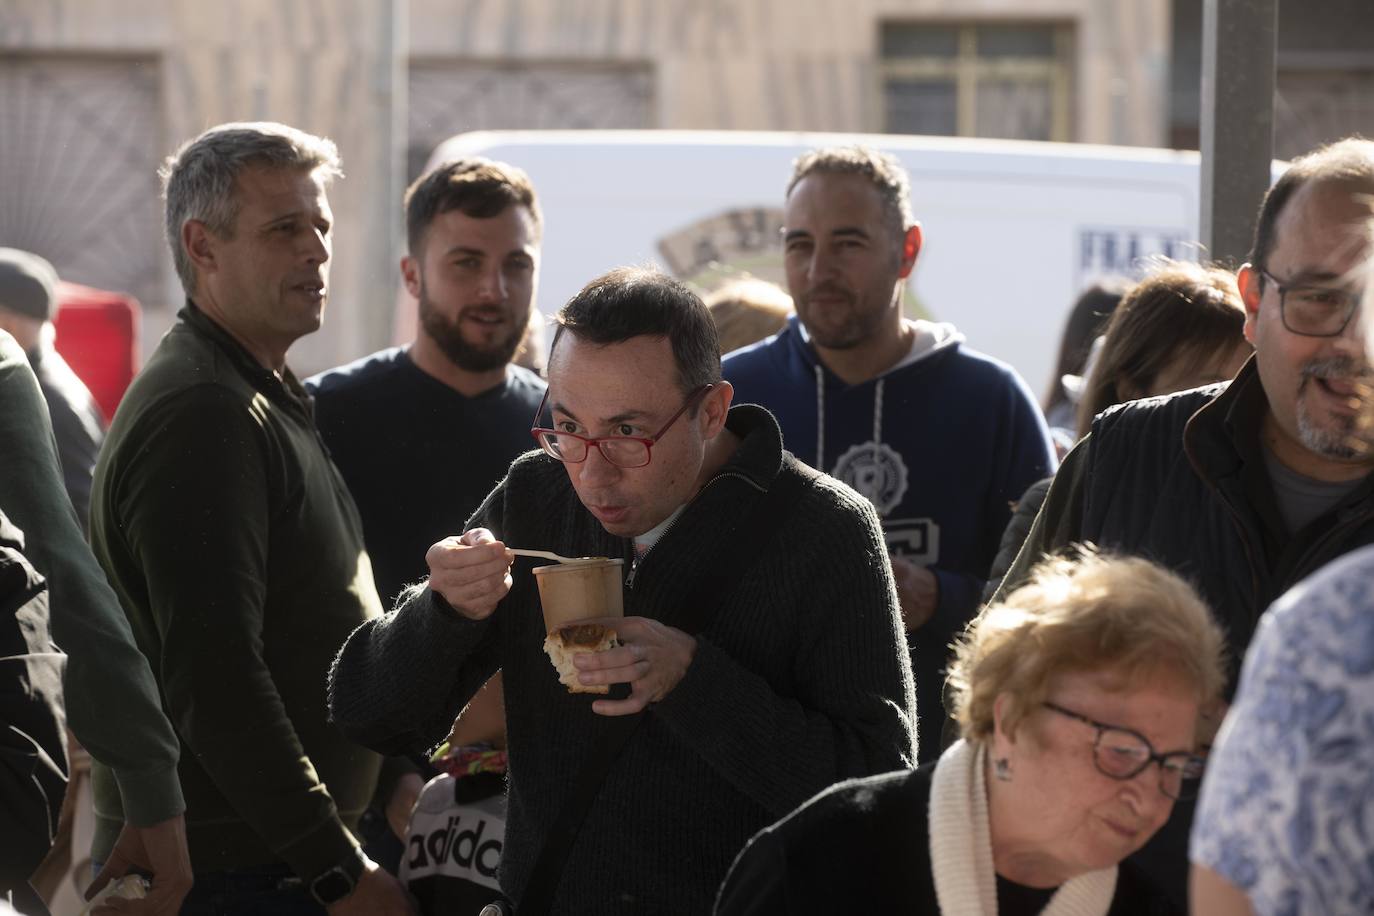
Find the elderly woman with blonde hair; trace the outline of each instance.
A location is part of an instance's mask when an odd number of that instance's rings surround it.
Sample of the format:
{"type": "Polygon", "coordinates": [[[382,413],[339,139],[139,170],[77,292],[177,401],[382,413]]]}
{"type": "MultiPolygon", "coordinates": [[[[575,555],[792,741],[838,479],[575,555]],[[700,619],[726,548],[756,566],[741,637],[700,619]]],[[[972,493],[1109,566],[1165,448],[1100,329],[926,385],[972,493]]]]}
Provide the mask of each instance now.
{"type": "Polygon", "coordinates": [[[832,787],[754,838],[740,856],[721,890],[718,914],[895,912],[957,916],[1119,916],[1173,912],[1141,875],[1117,864],[1143,845],[1168,818],[1175,800],[1192,793],[1203,767],[1195,746],[1200,710],[1215,698],[1223,683],[1223,635],[1192,588],[1177,576],[1143,559],[1100,556],[1088,549],[1078,560],[1049,559],[1003,603],[989,607],[969,626],[949,675],[962,737],[937,760],[918,769],[853,780],[832,787]]]}

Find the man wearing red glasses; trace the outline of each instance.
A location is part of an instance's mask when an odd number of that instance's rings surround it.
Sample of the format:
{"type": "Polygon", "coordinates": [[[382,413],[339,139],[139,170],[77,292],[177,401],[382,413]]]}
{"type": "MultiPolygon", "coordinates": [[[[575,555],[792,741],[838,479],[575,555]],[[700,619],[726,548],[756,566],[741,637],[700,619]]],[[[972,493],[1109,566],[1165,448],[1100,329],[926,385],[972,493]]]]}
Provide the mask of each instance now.
{"type": "Polygon", "coordinates": [[[430,580],[406,593],[398,610],[354,632],[336,660],[329,695],[332,718],[349,736],[387,753],[425,749],[443,738],[455,714],[492,671],[505,672],[510,765],[509,811],[500,882],[521,912],[540,911],[533,898],[552,897],[551,912],[646,913],[707,912],[733,858],[752,834],[838,779],[912,766],[915,756],[913,687],[891,573],[878,520],[869,502],[832,478],[815,476],[783,451],[777,423],[762,407],[730,407],[732,387],[721,379],[716,330],[702,302],[681,283],[651,271],[625,269],[594,280],[564,308],[549,365],[548,413],[542,404],[533,430],[543,452],[520,457],[462,534],[429,550],[430,580]],[[600,699],[567,692],[541,650],[545,629],[528,560],[513,567],[508,546],[626,559],[625,619],[613,622],[622,646],[576,659],[582,685],[629,685],[600,699]],[[560,813],[598,749],[612,740],[618,719],[646,711],[608,767],[559,867],[535,866],[548,838],[564,831],[560,813]],[[723,567],[739,571],[704,590],[723,567]]]}
{"type": "MultiPolygon", "coordinates": [[[[1364,348],[1356,271],[1368,255],[1368,201],[1374,193],[1374,142],[1350,138],[1296,159],[1265,197],[1258,216],[1254,247],[1236,277],[1247,311],[1245,332],[1256,353],[1229,383],[1127,404],[1098,416],[1089,435],[1066,458],[1023,549],[999,588],[998,598],[1021,583],[1038,558],[1083,540],[1104,548],[1150,557],[1193,581],[1226,630],[1233,664],[1239,666],[1264,609],[1300,580],[1338,556],[1374,541],[1374,460],[1355,438],[1360,400],[1374,380],[1364,348]]],[[[1193,806],[1178,805],[1171,820],[1138,856],[1184,904],[1187,836],[1193,806]]]]}

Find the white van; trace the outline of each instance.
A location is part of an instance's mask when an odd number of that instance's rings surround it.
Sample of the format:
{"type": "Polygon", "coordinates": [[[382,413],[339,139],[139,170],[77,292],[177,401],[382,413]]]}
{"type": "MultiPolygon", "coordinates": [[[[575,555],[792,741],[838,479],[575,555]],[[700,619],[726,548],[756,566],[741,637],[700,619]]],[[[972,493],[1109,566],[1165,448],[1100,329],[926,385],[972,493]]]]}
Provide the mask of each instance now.
{"type": "Polygon", "coordinates": [[[552,314],[589,280],[616,265],[656,263],[707,288],[739,271],[781,282],[781,205],[793,158],[813,147],[859,142],[888,151],[903,161],[911,176],[913,208],[924,229],[925,244],[913,276],[912,312],[956,324],[974,348],[1013,364],[1039,395],[1049,380],[1064,319],[1077,293],[1099,278],[1132,274],[1145,256],[1197,257],[1199,154],[1139,148],[886,135],[750,132],[627,131],[508,131],[459,134],[436,147],[429,164],[476,154],[511,163],[529,172],[545,215],[539,300],[540,309],[552,314]]]}

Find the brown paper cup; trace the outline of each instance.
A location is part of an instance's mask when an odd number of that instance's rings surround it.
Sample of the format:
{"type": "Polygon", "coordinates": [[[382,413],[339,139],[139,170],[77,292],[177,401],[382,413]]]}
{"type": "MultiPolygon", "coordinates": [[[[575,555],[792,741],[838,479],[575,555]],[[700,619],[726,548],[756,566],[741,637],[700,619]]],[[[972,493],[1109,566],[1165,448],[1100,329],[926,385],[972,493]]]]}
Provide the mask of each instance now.
{"type": "Polygon", "coordinates": [[[547,632],[552,632],[562,626],[582,620],[608,616],[623,617],[622,571],[624,559],[599,559],[574,564],[556,564],[538,567],[533,570],[538,588],[547,632]]]}

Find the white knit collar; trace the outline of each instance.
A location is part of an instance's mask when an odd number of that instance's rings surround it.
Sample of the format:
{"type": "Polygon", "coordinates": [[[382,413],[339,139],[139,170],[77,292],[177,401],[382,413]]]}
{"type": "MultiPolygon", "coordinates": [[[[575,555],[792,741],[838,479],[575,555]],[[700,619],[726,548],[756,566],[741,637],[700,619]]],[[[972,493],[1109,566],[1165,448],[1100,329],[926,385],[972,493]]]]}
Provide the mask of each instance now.
{"type": "MultiPolygon", "coordinates": [[[[991,846],[984,764],[985,748],[961,740],[949,748],[938,760],[932,782],[929,805],[929,841],[931,865],[940,912],[949,916],[997,916],[996,880],[991,846]]],[[[1042,916],[1105,916],[1115,893],[1117,870],[1115,866],[1077,876],[1062,885],[1042,912],[1042,916]]]]}

